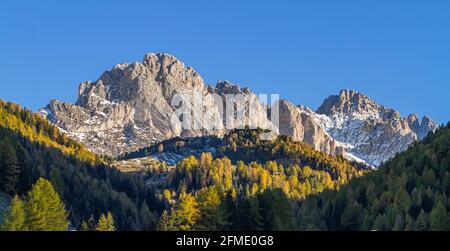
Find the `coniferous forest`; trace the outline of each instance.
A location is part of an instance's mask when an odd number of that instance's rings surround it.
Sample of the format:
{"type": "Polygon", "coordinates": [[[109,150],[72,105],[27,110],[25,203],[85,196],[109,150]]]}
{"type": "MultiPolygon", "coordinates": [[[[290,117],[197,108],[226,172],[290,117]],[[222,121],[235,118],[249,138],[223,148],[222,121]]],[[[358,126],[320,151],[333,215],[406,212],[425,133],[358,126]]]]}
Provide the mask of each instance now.
{"type": "MultiPolygon", "coordinates": [[[[450,230],[450,150],[450,125],[444,126],[427,136],[423,141],[414,143],[410,148],[375,170],[337,156],[332,156],[316,151],[309,145],[292,141],[289,137],[281,136],[271,141],[259,141],[260,130],[233,130],[216,143],[220,145],[218,153],[204,152],[197,156],[187,157],[173,167],[165,166],[143,172],[124,173],[112,166],[112,159],[95,155],[87,150],[80,144],[70,139],[45,120],[16,104],[0,101],[0,195],[5,205],[0,204],[2,230],[72,230],[89,231],[144,230],[174,231],[181,230],[379,230],[450,230]]],[[[153,151],[175,150],[187,142],[171,141],[131,154],[143,156],[153,151]]]]}
{"type": "Polygon", "coordinates": [[[419,231],[434,230],[450,230],[449,210],[450,206],[450,123],[431,134],[419,143],[415,143],[406,151],[401,153],[378,169],[362,177],[351,181],[337,192],[329,191],[316,196],[312,196],[299,203],[298,216],[298,225],[300,229],[337,230],[394,230],[398,231],[409,230],[419,231]]]}

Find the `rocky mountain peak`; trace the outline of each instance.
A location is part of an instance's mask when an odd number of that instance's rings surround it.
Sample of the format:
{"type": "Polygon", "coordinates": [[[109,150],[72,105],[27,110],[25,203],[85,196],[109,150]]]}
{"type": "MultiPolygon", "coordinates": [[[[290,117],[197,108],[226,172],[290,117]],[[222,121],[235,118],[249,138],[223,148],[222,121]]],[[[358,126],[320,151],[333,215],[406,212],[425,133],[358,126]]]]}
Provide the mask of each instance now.
{"type": "Polygon", "coordinates": [[[408,123],[409,128],[417,135],[417,140],[421,140],[429,133],[431,129],[433,130],[437,128],[438,126],[430,117],[426,115],[421,118],[423,119],[419,119],[418,115],[414,113],[409,115],[406,119],[408,123]]]}
{"type": "Polygon", "coordinates": [[[357,159],[362,160],[376,167],[396,154],[395,153],[405,150],[410,144],[416,140],[420,140],[430,132],[435,130],[438,126],[428,117],[424,117],[421,122],[416,114],[411,114],[404,119],[399,112],[393,109],[387,108],[377,103],[365,95],[356,91],[348,90],[342,90],[339,95],[333,95],[326,99],[316,112],[322,116],[317,117],[327,131],[339,144],[344,146],[347,152],[357,159]]]}
{"type": "Polygon", "coordinates": [[[148,66],[152,67],[152,65],[156,65],[169,64],[177,63],[185,65],[179,60],[174,56],[170,54],[166,53],[146,53],[144,56],[143,61],[144,65],[148,65],[148,66]]]}
{"type": "Polygon", "coordinates": [[[383,109],[383,108],[370,98],[363,94],[353,90],[341,90],[339,95],[332,95],[326,99],[318,109],[316,113],[323,114],[330,116],[337,114],[343,114],[350,115],[354,113],[363,114],[372,113],[376,113],[383,109]]]}
{"type": "Polygon", "coordinates": [[[426,137],[429,132],[432,131],[436,130],[439,126],[437,123],[432,120],[429,116],[425,115],[422,119],[420,125],[420,129],[417,131],[416,132],[418,136],[418,139],[421,140],[426,137]]]}
{"type": "Polygon", "coordinates": [[[117,64],[110,70],[105,71],[95,82],[87,81],[81,83],[79,87],[79,95],[75,104],[57,101],[52,101],[41,113],[51,121],[65,131],[74,138],[86,144],[88,148],[100,154],[115,156],[128,151],[132,151],[156,141],[183,134],[196,136],[198,132],[194,131],[190,132],[180,131],[180,126],[171,124],[171,119],[174,109],[171,105],[172,98],[177,94],[204,90],[204,81],[192,67],[187,67],[179,60],[172,55],[161,53],[149,53],[144,56],[143,62],[137,62],[130,64],[117,64]]]}
{"type": "Polygon", "coordinates": [[[247,95],[254,94],[250,89],[245,87],[243,88],[238,84],[234,84],[231,82],[227,80],[220,80],[215,84],[217,85],[210,90],[214,90],[213,93],[216,93],[221,95],[226,94],[242,94],[247,95]]]}
{"type": "Polygon", "coordinates": [[[160,90],[163,97],[168,101],[174,94],[188,90],[201,89],[205,88],[203,80],[197,72],[191,67],[187,67],[179,60],[171,55],[163,53],[149,53],[144,56],[143,63],[137,62],[130,64],[118,64],[110,70],[104,72],[96,82],[87,81],[80,84],[79,91],[79,99],[76,104],[82,106],[84,106],[88,104],[92,96],[101,98],[111,102],[132,101],[145,99],[148,93],[160,90]]]}

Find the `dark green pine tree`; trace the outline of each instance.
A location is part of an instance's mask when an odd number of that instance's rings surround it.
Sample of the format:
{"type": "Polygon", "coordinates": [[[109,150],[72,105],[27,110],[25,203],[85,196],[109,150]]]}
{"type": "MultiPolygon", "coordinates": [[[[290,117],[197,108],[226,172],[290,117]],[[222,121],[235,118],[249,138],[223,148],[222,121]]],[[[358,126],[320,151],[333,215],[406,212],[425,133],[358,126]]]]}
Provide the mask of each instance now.
{"type": "Polygon", "coordinates": [[[262,216],[260,211],[259,202],[257,198],[251,197],[239,202],[236,212],[236,216],[233,223],[233,230],[242,231],[260,231],[264,230],[264,225],[262,216]]]}
{"type": "Polygon", "coordinates": [[[429,230],[429,225],[428,218],[424,211],[422,209],[415,223],[414,228],[415,231],[425,231],[429,230]]]}
{"type": "Polygon", "coordinates": [[[400,215],[400,214],[396,216],[394,225],[393,226],[392,230],[395,231],[403,231],[405,228],[405,222],[402,215],[400,215]]]}
{"type": "Polygon", "coordinates": [[[284,231],[295,230],[295,219],[293,214],[293,210],[292,203],[282,190],[277,189],[275,190],[267,190],[258,196],[262,216],[265,227],[264,226],[265,230],[274,231],[284,231]]]}
{"type": "Polygon", "coordinates": [[[228,192],[222,200],[218,210],[218,215],[220,223],[220,230],[223,231],[229,231],[232,225],[233,219],[235,215],[235,205],[231,192],[228,192]]]}
{"type": "Polygon", "coordinates": [[[386,231],[390,230],[389,220],[386,215],[378,215],[375,220],[373,224],[373,229],[379,231],[386,231]]]}
{"type": "Polygon", "coordinates": [[[360,226],[361,216],[362,207],[355,201],[356,202],[347,205],[341,216],[341,224],[344,230],[348,230],[353,231],[358,230],[360,226]]]}
{"type": "Polygon", "coordinates": [[[430,226],[432,231],[449,231],[450,229],[450,219],[445,204],[441,201],[439,201],[432,210],[430,214],[430,226]]]}
{"type": "Polygon", "coordinates": [[[147,201],[146,203],[145,199],[141,205],[139,212],[139,219],[143,230],[155,230],[156,228],[157,222],[158,220],[153,213],[151,213],[147,205],[147,201]]]}
{"type": "Polygon", "coordinates": [[[21,167],[19,180],[17,185],[18,191],[18,193],[24,193],[30,189],[33,183],[33,176],[30,169],[32,168],[27,165],[28,161],[30,158],[29,154],[24,147],[20,144],[18,144],[15,149],[18,162],[19,166],[21,167]]]}
{"type": "Polygon", "coordinates": [[[14,148],[7,137],[1,141],[0,146],[0,190],[12,195],[17,194],[17,185],[19,180],[21,168],[18,161],[14,148]]]}

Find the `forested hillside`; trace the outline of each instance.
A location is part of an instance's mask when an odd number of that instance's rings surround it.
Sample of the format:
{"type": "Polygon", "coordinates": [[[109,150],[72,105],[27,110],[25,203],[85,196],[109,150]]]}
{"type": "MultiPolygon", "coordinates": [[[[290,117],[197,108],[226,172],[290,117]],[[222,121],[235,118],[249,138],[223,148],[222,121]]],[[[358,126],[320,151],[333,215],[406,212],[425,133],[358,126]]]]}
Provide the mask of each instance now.
{"type": "Polygon", "coordinates": [[[260,141],[261,130],[233,130],[222,139],[214,138],[173,139],[128,155],[123,158],[169,153],[187,154],[191,152],[200,153],[184,158],[174,168],[163,165],[140,172],[123,173],[109,165],[109,160],[86,151],[82,145],[68,138],[55,127],[29,111],[11,103],[0,102],[0,188],[3,212],[9,199],[13,198],[8,213],[1,218],[6,229],[18,229],[33,230],[43,228],[27,222],[28,209],[33,202],[31,194],[40,194],[39,189],[49,191],[51,197],[39,197],[39,201],[52,201],[60,207],[60,219],[66,219],[52,229],[64,229],[68,226],[81,230],[321,230],[448,230],[450,226],[449,210],[450,176],[450,124],[425,138],[375,171],[371,171],[365,166],[350,162],[339,156],[331,156],[316,151],[309,145],[293,141],[288,137],[282,136],[270,141],[260,141]],[[38,181],[44,178],[49,181],[38,181]]]}
{"type": "Polygon", "coordinates": [[[160,223],[160,230],[292,230],[296,229],[294,214],[295,203],[306,198],[311,195],[319,193],[329,189],[334,190],[346,183],[351,179],[361,175],[365,172],[356,170],[355,167],[341,170],[337,167],[329,170],[315,169],[307,165],[303,166],[296,164],[283,166],[275,161],[269,161],[264,164],[253,162],[246,164],[241,160],[233,164],[231,160],[225,157],[213,159],[211,153],[203,153],[199,159],[192,156],[185,159],[178,164],[174,172],[170,173],[166,181],[162,184],[164,198],[168,209],[163,213],[160,223]]]}
{"type": "Polygon", "coordinates": [[[310,197],[299,204],[298,217],[299,228],[305,230],[315,229],[328,230],[450,230],[450,199],[450,124],[429,135],[421,142],[416,142],[406,151],[398,155],[379,169],[363,177],[353,180],[338,192],[329,191],[319,195],[310,197]]]}
{"type": "MultiPolygon", "coordinates": [[[[40,177],[48,179],[60,195],[68,210],[70,223],[77,229],[82,229],[82,223],[111,211],[119,230],[156,230],[159,217],[179,221],[175,214],[176,209],[191,198],[194,205],[202,205],[202,208],[195,206],[199,214],[211,220],[222,219],[225,225],[214,229],[246,229],[249,225],[235,225],[244,222],[243,216],[251,220],[263,218],[264,212],[269,212],[270,217],[279,217],[271,211],[283,213],[283,210],[275,210],[274,206],[285,205],[292,216],[292,202],[323,191],[327,189],[336,189],[352,178],[363,175],[365,170],[352,164],[340,157],[333,157],[314,151],[309,145],[293,142],[286,137],[270,142],[259,141],[260,130],[250,130],[234,131],[225,138],[219,150],[221,157],[213,158],[211,154],[205,153],[198,159],[192,156],[180,162],[174,170],[170,171],[141,174],[124,174],[106,164],[107,161],[85,150],[83,146],[68,138],[55,127],[29,111],[15,104],[1,102],[0,153],[0,190],[12,196],[16,194],[25,195],[32,185],[40,177]],[[228,204],[228,211],[224,212],[227,216],[213,217],[216,206],[228,204]],[[267,201],[272,198],[287,202],[273,205],[267,201]],[[146,185],[145,179],[156,180],[156,184],[146,185]],[[202,201],[202,198],[208,200],[216,198],[218,201],[202,201]],[[205,192],[216,196],[205,196],[205,192]]],[[[292,220],[283,219],[283,227],[267,223],[275,219],[266,219],[267,224],[259,223],[251,227],[257,229],[275,229],[296,228],[292,220]]],[[[187,229],[208,229],[214,224],[204,224],[203,228],[192,222],[187,229]]],[[[185,229],[176,226],[164,228],[160,223],[160,229],[185,229]]]]}
{"type": "Polygon", "coordinates": [[[155,193],[149,188],[145,186],[143,178],[138,175],[125,174],[104,164],[101,158],[85,150],[84,147],[60,133],[58,129],[36,115],[14,104],[0,101],[0,190],[12,196],[16,194],[23,196],[30,190],[32,185],[41,177],[48,179],[60,195],[69,213],[69,219],[74,228],[81,228],[81,221],[87,221],[92,217],[96,219],[110,211],[114,218],[118,228],[124,230],[128,229],[132,230],[155,229],[158,216],[154,211],[160,211],[158,200],[154,197],[155,193]]]}
{"type": "MultiPolygon", "coordinates": [[[[238,161],[242,161],[247,164],[255,161],[259,163],[264,163],[268,161],[276,161],[280,164],[288,165],[297,164],[301,166],[311,166],[312,168],[330,171],[333,169],[344,171],[354,174],[358,171],[368,170],[368,166],[360,163],[351,162],[340,156],[331,156],[325,153],[319,151],[315,151],[313,147],[306,143],[295,141],[290,137],[281,135],[272,140],[261,140],[261,135],[267,131],[260,129],[235,129],[226,134],[223,138],[218,138],[214,136],[210,136],[189,138],[174,138],[131,153],[125,154],[118,159],[125,159],[139,158],[156,154],[167,153],[173,153],[183,155],[205,152],[212,152],[213,157],[221,158],[225,157],[229,159],[234,163],[238,161]]],[[[201,154],[196,154],[198,158],[201,154]]]]}
{"type": "MultiPolygon", "coordinates": [[[[296,203],[312,195],[328,190],[334,190],[338,189],[352,179],[363,175],[368,172],[365,166],[358,166],[338,156],[333,157],[313,150],[309,145],[293,141],[290,137],[281,136],[272,141],[260,141],[261,130],[234,130],[222,139],[203,139],[175,140],[158,147],[159,152],[163,149],[181,153],[182,149],[190,148],[205,147],[197,142],[207,142],[216,144],[216,158],[210,153],[202,153],[199,157],[191,156],[181,161],[160,186],[164,190],[163,195],[168,209],[163,213],[160,223],[160,230],[290,230],[297,229],[294,214],[296,203]]],[[[146,154],[152,151],[152,147],[140,152],[146,154]]]]}
{"type": "Polygon", "coordinates": [[[58,128],[52,125],[46,120],[42,118],[38,115],[22,108],[20,105],[10,102],[5,102],[0,99],[0,127],[7,128],[13,132],[18,134],[28,139],[30,142],[39,144],[46,147],[51,147],[62,151],[63,153],[74,156],[79,159],[89,162],[92,164],[98,163],[101,161],[99,157],[85,149],[82,145],[59,132],[58,128]]]}

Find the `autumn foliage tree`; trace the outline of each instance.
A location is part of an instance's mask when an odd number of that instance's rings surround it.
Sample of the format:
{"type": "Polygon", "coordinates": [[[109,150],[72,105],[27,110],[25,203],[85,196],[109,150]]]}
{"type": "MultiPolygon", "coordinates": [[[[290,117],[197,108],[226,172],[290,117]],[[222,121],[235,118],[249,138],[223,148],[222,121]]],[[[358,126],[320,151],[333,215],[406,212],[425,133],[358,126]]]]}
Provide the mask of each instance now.
{"type": "Polygon", "coordinates": [[[106,215],[104,214],[101,215],[99,219],[95,230],[98,231],[115,231],[116,229],[113,217],[111,213],[109,211],[106,215]]]}
{"type": "Polygon", "coordinates": [[[23,202],[18,196],[14,197],[8,210],[7,210],[5,219],[2,225],[2,230],[15,231],[68,231],[68,226],[67,213],[64,205],[50,182],[41,178],[33,186],[23,202]]]}
{"type": "Polygon", "coordinates": [[[5,231],[24,231],[28,230],[26,223],[26,217],[25,213],[24,204],[22,200],[16,195],[11,202],[11,204],[5,215],[3,224],[1,225],[0,230],[5,231]]]}

